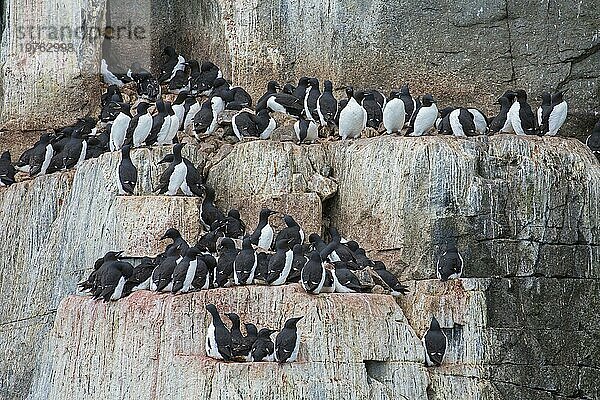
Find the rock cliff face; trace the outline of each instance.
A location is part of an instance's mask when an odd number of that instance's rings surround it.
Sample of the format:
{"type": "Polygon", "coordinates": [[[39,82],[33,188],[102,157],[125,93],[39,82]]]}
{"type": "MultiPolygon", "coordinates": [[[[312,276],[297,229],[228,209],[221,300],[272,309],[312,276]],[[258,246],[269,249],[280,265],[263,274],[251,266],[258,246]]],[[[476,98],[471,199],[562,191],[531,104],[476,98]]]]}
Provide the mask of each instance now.
{"type": "MultiPolygon", "coordinates": [[[[525,138],[501,136],[466,141],[447,137],[414,139],[385,137],[303,146],[262,140],[237,144],[227,156],[209,168],[208,182],[216,188],[219,204],[225,207],[239,206],[249,225],[254,224],[259,206],[269,204],[297,216],[308,232],[330,224],[364,245],[371,255],[386,260],[392,269],[411,284],[411,293],[396,305],[391,297],[376,295],[307,295],[295,286],[226,289],[181,296],[138,294],[109,306],[73,296],[76,282],[88,273],[94,259],[109,249],[123,249],[130,258],[155,253],[163,244],[155,242],[159,233],[169,226],[179,227],[190,242],[198,235],[197,200],[179,197],[171,198],[151,195],[161,168],[155,164],[169,149],[135,150],[132,155],[140,170],[138,197],[116,197],[117,153],[86,162],[78,171],[51,175],[0,190],[1,224],[10,228],[0,232],[0,254],[3,273],[0,282],[0,345],[7,350],[0,357],[0,398],[61,399],[101,394],[108,398],[132,397],[159,398],[165,391],[180,399],[202,391],[215,400],[234,394],[216,390],[223,382],[236,381],[245,395],[286,398],[335,398],[496,399],[597,398],[598,362],[598,305],[600,186],[600,164],[578,140],[525,138]],[[257,323],[275,327],[292,314],[305,314],[300,363],[282,367],[271,364],[222,364],[205,359],[202,348],[206,317],[203,305],[211,300],[225,311],[232,310],[257,323]],[[445,366],[435,369],[424,369],[419,341],[432,315],[437,317],[450,340],[445,366]],[[463,280],[444,283],[434,280],[434,261],[449,237],[457,239],[466,264],[463,280]],[[322,203],[313,181],[338,190],[322,203]]],[[[188,146],[183,150],[201,166],[209,157],[188,146]]]]}
{"type": "Polygon", "coordinates": [[[207,57],[219,64],[234,83],[246,87],[253,95],[261,95],[268,80],[272,78],[282,81],[296,80],[304,74],[334,81],[335,85],[353,84],[358,87],[376,87],[386,91],[410,80],[416,95],[431,91],[441,103],[477,106],[492,115],[496,98],[508,88],[523,87],[535,97],[543,91],[569,88],[570,117],[563,135],[582,135],[592,128],[599,95],[600,29],[595,0],[527,3],[505,0],[470,1],[458,8],[454,2],[444,1],[425,7],[418,1],[403,1],[392,4],[384,1],[331,0],[326,2],[311,0],[292,1],[286,0],[254,1],[241,4],[232,0],[144,0],[134,11],[123,1],[59,1],[51,7],[22,0],[8,3],[1,53],[3,101],[1,122],[10,121],[12,126],[45,127],[91,111],[97,103],[98,91],[88,80],[96,72],[102,49],[102,41],[65,40],[76,49],[70,53],[26,53],[20,47],[30,39],[17,39],[19,26],[104,26],[105,22],[127,25],[122,16],[124,10],[132,15],[133,22],[145,30],[141,40],[112,40],[110,53],[127,65],[132,54],[157,69],[163,46],[176,45],[187,55],[202,59],[207,57]],[[55,106],[60,98],[61,109],[49,119],[44,110],[55,106]],[[82,85],[89,85],[91,90],[82,91],[82,85]]]}

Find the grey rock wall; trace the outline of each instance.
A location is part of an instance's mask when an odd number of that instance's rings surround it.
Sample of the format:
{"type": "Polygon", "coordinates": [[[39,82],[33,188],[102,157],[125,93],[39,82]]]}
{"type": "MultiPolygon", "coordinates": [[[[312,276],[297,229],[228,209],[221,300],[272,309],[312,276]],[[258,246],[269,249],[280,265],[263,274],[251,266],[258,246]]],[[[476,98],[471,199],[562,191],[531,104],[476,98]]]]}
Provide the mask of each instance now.
{"type": "Polygon", "coordinates": [[[295,81],[302,75],[312,75],[333,81],[336,86],[352,84],[358,87],[375,87],[386,92],[406,81],[411,82],[415,96],[431,91],[441,104],[477,106],[492,116],[496,111],[493,101],[508,88],[522,87],[529,92],[532,100],[544,90],[569,89],[570,115],[562,135],[583,138],[593,125],[600,109],[600,91],[598,69],[600,62],[600,27],[595,0],[548,1],[535,3],[506,0],[471,1],[459,4],[446,0],[429,5],[408,0],[394,2],[333,0],[326,2],[311,0],[294,1],[280,0],[237,2],[230,0],[193,0],[144,1],[133,11],[122,0],[110,0],[109,15],[105,16],[106,3],[100,0],[87,2],[62,0],[50,9],[22,0],[15,0],[9,4],[2,44],[2,89],[4,93],[0,121],[27,128],[48,126],[94,110],[98,100],[98,89],[89,73],[96,72],[103,44],[74,42],[77,52],[69,54],[23,54],[16,39],[17,24],[79,24],[84,20],[90,24],[123,21],[123,14],[130,13],[135,22],[146,28],[145,41],[112,40],[111,51],[125,65],[134,54],[157,71],[162,47],[175,44],[186,56],[214,60],[236,84],[244,86],[255,96],[261,95],[268,80],[295,81]],[[50,117],[43,110],[57,105],[61,108],[50,117]],[[73,14],[63,10],[82,10],[73,14]]]}
{"type": "MultiPolygon", "coordinates": [[[[354,338],[349,351],[359,358],[337,358],[322,354],[323,344],[315,338],[320,326],[312,313],[346,304],[339,295],[306,296],[294,289],[258,288],[220,291],[177,297],[140,294],[117,304],[99,305],[83,298],[64,297],[75,292],[75,284],[89,272],[94,260],[109,249],[125,249],[130,257],[151,254],[161,247],[155,237],[168,226],[177,226],[191,242],[198,233],[197,202],[192,199],[152,196],[160,170],[156,163],[170,147],[135,150],[132,157],[140,169],[138,197],[116,196],[117,153],[87,161],[78,171],[49,175],[0,190],[1,224],[11,228],[0,232],[0,263],[4,266],[0,287],[0,345],[8,350],[0,358],[1,399],[74,397],[83,398],[88,394],[148,396],[147,390],[170,390],[186,399],[188,391],[240,376],[257,380],[257,393],[292,398],[311,395],[312,381],[293,381],[308,392],[269,391],[266,384],[279,369],[205,363],[201,348],[205,298],[267,320],[269,313],[251,299],[286,299],[310,308],[306,339],[311,347],[303,353],[306,361],[290,368],[330,377],[352,377],[356,393],[373,398],[397,398],[396,393],[439,399],[567,398],[597,398],[597,300],[600,165],[585,146],[573,139],[541,139],[499,135],[484,141],[442,137],[418,139],[385,137],[303,146],[266,140],[237,144],[220,162],[212,161],[207,181],[216,188],[218,203],[224,208],[237,206],[252,225],[260,205],[273,205],[297,216],[309,231],[335,224],[345,236],[360,241],[372,256],[384,259],[404,279],[410,279],[411,294],[396,307],[388,296],[355,295],[345,311],[336,308],[329,330],[346,332],[361,315],[354,302],[402,322],[406,335],[389,345],[399,349],[412,346],[401,360],[378,353],[361,354],[354,338]],[[451,340],[445,367],[423,371],[415,349],[432,314],[437,316],[451,340]],[[444,284],[434,280],[434,262],[446,234],[455,236],[466,260],[465,279],[444,284]],[[329,169],[338,191],[322,203],[306,182],[329,169]],[[144,360],[152,385],[136,387],[118,383],[141,379],[138,364],[128,360],[144,360]],[[171,328],[192,336],[180,341],[170,336],[171,328]],[[159,350],[143,343],[163,343],[159,350]],[[113,379],[123,366],[122,379],[113,379]]],[[[210,157],[186,145],[185,153],[201,167],[210,157]]],[[[324,383],[321,389],[345,393],[337,383],[324,383]]],[[[278,321],[286,314],[276,306],[278,321]]],[[[300,379],[291,371],[284,379],[300,379]]],[[[365,338],[368,346],[380,344],[365,338]]]]}

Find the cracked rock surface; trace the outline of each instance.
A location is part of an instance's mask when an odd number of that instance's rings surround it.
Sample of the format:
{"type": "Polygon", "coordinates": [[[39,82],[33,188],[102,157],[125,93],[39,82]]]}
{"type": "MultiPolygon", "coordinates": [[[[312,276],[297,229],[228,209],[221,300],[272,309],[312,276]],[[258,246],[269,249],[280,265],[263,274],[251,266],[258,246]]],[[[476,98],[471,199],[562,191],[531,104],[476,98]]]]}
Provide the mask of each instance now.
{"type": "MultiPolygon", "coordinates": [[[[10,228],[0,232],[0,255],[3,272],[0,286],[0,345],[7,350],[0,354],[0,399],[66,399],[94,393],[117,399],[123,395],[157,399],[165,389],[182,399],[203,390],[212,398],[221,398],[210,382],[256,382],[256,393],[285,399],[316,398],[322,393],[379,399],[413,398],[418,399],[595,398],[598,394],[597,312],[599,267],[600,165],[586,147],[574,139],[539,139],[503,135],[480,139],[378,137],[347,142],[332,141],[306,146],[262,140],[237,144],[208,168],[208,181],[216,190],[220,207],[238,207],[252,225],[261,205],[283,205],[314,231],[335,224],[343,235],[359,241],[373,257],[382,259],[410,286],[411,292],[397,304],[391,297],[379,295],[323,295],[311,298],[293,285],[282,288],[258,287],[219,290],[175,297],[141,293],[108,306],[73,296],[78,281],[88,274],[95,259],[110,249],[127,249],[131,258],[161,248],[161,243],[152,242],[154,221],[179,228],[190,242],[199,234],[193,199],[158,197],[151,192],[163,167],[156,164],[171,147],[134,150],[131,159],[139,165],[138,197],[119,198],[115,183],[119,154],[108,154],[85,162],[79,170],[40,177],[0,190],[0,223],[10,228]],[[206,316],[202,305],[207,298],[262,323],[275,323],[298,311],[308,315],[301,361],[289,367],[215,363],[204,358],[202,347],[206,316]],[[438,369],[424,369],[419,339],[434,314],[450,339],[446,363],[438,369]],[[465,261],[464,280],[444,283],[434,280],[434,264],[446,237],[456,237],[465,261]],[[335,195],[323,201],[307,186],[293,184],[323,171],[338,185],[335,195]],[[388,333],[359,335],[366,318],[373,318],[373,328],[388,333]],[[149,380],[149,386],[122,383],[140,379],[149,380]],[[349,341],[347,346],[332,343],[334,337],[349,341]],[[137,219],[124,215],[122,211],[136,211],[137,219]],[[353,383],[353,394],[348,394],[346,384],[353,383]]],[[[183,152],[201,167],[212,156],[187,145],[183,152]]]]}

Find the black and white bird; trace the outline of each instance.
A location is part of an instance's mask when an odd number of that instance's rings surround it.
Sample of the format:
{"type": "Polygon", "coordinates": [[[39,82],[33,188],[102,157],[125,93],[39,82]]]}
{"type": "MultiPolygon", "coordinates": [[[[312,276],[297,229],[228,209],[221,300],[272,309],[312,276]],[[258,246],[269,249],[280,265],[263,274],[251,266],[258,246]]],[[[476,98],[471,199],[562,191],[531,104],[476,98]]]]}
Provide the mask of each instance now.
{"type": "Polygon", "coordinates": [[[145,141],[146,145],[151,145],[156,143],[158,139],[159,135],[164,137],[170,128],[170,116],[167,110],[166,105],[162,98],[158,98],[156,102],[156,107],[157,113],[152,116],[152,127],[150,133],[147,137],[145,141]]]}
{"type": "Polygon", "coordinates": [[[409,130],[409,136],[421,136],[428,132],[434,125],[438,116],[438,110],[435,99],[433,98],[431,94],[425,94],[422,99],[421,106],[416,109],[413,116],[409,130]]]}
{"type": "Polygon", "coordinates": [[[248,285],[253,283],[257,265],[257,256],[252,245],[250,237],[246,237],[242,243],[242,248],[235,258],[233,266],[234,270],[234,281],[235,285],[248,285]]]}
{"type": "Polygon", "coordinates": [[[229,286],[229,280],[232,276],[234,272],[234,263],[237,256],[238,252],[232,239],[228,238],[223,238],[220,244],[219,255],[217,262],[217,267],[214,278],[216,286],[221,287],[229,286]]]}
{"type": "Polygon", "coordinates": [[[125,292],[129,293],[140,290],[149,290],[152,273],[156,266],[153,259],[147,257],[143,257],[139,265],[135,266],[133,270],[133,274],[127,281],[125,285],[125,292]]]}
{"type": "Polygon", "coordinates": [[[166,194],[173,197],[181,189],[183,193],[189,196],[193,194],[186,180],[188,172],[187,166],[182,157],[181,152],[185,143],[178,143],[173,148],[173,160],[168,167],[163,173],[160,178],[159,187],[157,191],[161,194],[166,194]]]}
{"type": "MultiPolygon", "coordinates": [[[[96,260],[93,267],[93,270],[90,274],[86,280],[80,281],[77,285],[80,291],[93,293],[97,290],[97,286],[96,277],[100,269],[105,262],[109,262],[116,261],[120,257],[123,252],[121,251],[117,252],[109,251],[102,257],[96,260]]],[[[97,293],[99,296],[100,291],[97,291],[97,293]]]]}
{"type": "Polygon", "coordinates": [[[383,121],[383,112],[382,108],[380,104],[375,98],[373,91],[366,91],[361,104],[367,113],[367,119],[366,126],[371,128],[378,129],[383,121]]]}
{"type": "Polygon", "coordinates": [[[298,99],[302,101],[304,100],[309,83],[310,78],[308,77],[301,77],[299,80],[298,84],[294,89],[292,95],[298,99]]]}
{"type": "Polygon", "coordinates": [[[54,154],[54,150],[51,143],[50,135],[46,133],[41,136],[39,140],[34,146],[30,154],[28,162],[30,176],[37,176],[46,174],[51,161],[54,154]]]}
{"type": "Polygon", "coordinates": [[[245,339],[242,334],[241,329],[241,323],[239,315],[235,313],[227,313],[225,314],[232,323],[230,331],[232,340],[232,360],[242,362],[247,361],[250,356],[251,348],[252,344],[248,345],[245,339]]]}
{"type": "Polygon", "coordinates": [[[213,88],[216,80],[222,77],[222,73],[218,66],[213,63],[209,61],[204,61],[200,66],[200,72],[195,78],[190,80],[190,92],[195,96],[202,95],[206,96],[210,95],[213,88]]]}
{"type": "Polygon", "coordinates": [[[586,145],[591,149],[592,153],[599,154],[600,154],[600,119],[595,125],[591,133],[586,139],[586,145]]]}
{"type": "Polygon", "coordinates": [[[304,109],[303,101],[295,96],[284,93],[277,93],[270,96],[267,100],[267,109],[276,112],[287,114],[296,117],[300,117],[304,109]]]}
{"type": "Polygon", "coordinates": [[[137,106],[136,111],[136,115],[131,118],[126,133],[126,137],[131,140],[133,147],[138,147],[142,146],[150,134],[153,120],[152,116],[148,111],[150,103],[141,101],[137,106]]]}
{"type": "Polygon", "coordinates": [[[120,103],[120,111],[111,126],[109,146],[111,151],[117,151],[121,149],[125,141],[127,131],[131,118],[130,109],[130,105],[127,103],[120,103]]]}
{"type": "Polygon", "coordinates": [[[201,205],[200,214],[200,218],[201,222],[206,230],[210,230],[211,225],[213,225],[217,221],[224,220],[225,216],[221,210],[214,205],[215,198],[215,194],[214,190],[210,187],[206,186],[204,189],[204,198],[201,205]]]}
{"type": "Polygon", "coordinates": [[[335,292],[340,293],[352,293],[359,292],[364,290],[363,286],[356,275],[342,263],[338,263],[333,271],[331,271],[334,282],[335,292]]]}
{"type": "Polygon", "coordinates": [[[291,362],[296,361],[298,355],[300,340],[300,336],[297,330],[297,324],[303,317],[289,318],[285,323],[284,328],[277,334],[275,342],[275,360],[280,363],[291,362]]]}
{"type": "Polygon", "coordinates": [[[476,129],[472,114],[465,108],[461,108],[454,109],[449,115],[449,121],[452,131],[453,135],[458,137],[475,136],[476,134],[476,129]]]}
{"type": "Polygon", "coordinates": [[[537,119],[538,125],[540,129],[540,134],[543,135],[548,131],[548,127],[544,124],[543,117],[549,115],[552,108],[551,104],[552,100],[552,95],[548,92],[543,92],[541,96],[542,102],[540,106],[537,111],[537,119]]]}
{"type": "Polygon", "coordinates": [[[391,295],[396,297],[402,295],[408,294],[408,286],[403,285],[399,282],[398,278],[387,270],[384,263],[380,261],[375,261],[372,268],[374,273],[380,278],[383,284],[382,286],[389,289],[391,291],[391,295]]]}
{"type": "Polygon", "coordinates": [[[11,162],[11,157],[9,151],[4,151],[0,157],[0,186],[9,186],[14,183],[15,183],[15,179],[16,171],[11,162]]]}
{"type": "Polygon", "coordinates": [[[476,133],[480,135],[486,134],[488,130],[488,119],[484,113],[480,110],[475,108],[467,108],[468,112],[472,115],[476,133]]]}
{"type": "Polygon", "coordinates": [[[183,119],[182,128],[185,133],[190,134],[193,129],[194,125],[194,118],[201,108],[201,104],[197,102],[196,97],[190,97],[185,100],[184,105],[184,114],[183,119]]]}
{"type": "Polygon", "coordinates": [[[257,113],[262,110],[267,108],[267,102],[269,98],[273,95],[277,93],[278,89],[280,89],[280,88],[279,84],[275,81],[269,81],[267,85],[267,89],[265,93],[260,97],[256,104],[255,109],[257,113]]]}
{"type": "Polygon", "coordinates": [[[116,260],[117,261],[105,262],[98,271],[96,275],[96,282],[98,283],[97,290],[94,296],[96,298],[101,298],[106,302],[119,300],[123,295],[126,281],[133,275],[133,266],[127,262],[116,260]]]}
{"type": "Polygon", "coordinates": [[[250,237],[251,243],[258,246],[258,247],[266,250],[270,250],[272,246],[274,235],[274,231],[272,227],[269,222],[269,217],[273,215],[278,213],[267,208],[262,208],[259,214],[259,221],[257,226],[254,231],[250,237]]]}
{"type": "Polygon", "coordinates": [[[367,122],[367,112],[361,104],[363,99],[364,93],[358,91],[355,97],[353,87],[347,87],[346,90],[348,101],[344,108],[339,112],[339,134],[343,140],[348,139],[352,139],[360,137],[361,132],[365,129],[367,122]]]}
{"type": "Polygon", "coordinates": [[[508,113],[508,120],[510,121],[512,129],[517,135],[530,135],[535,134],[538,128],[537,124],[537,120],[530,106],[527,102],[527,95],[524,90],[518,89],[514,94],[517,100],[511,106],[508,113]]]}
{"type": "Polygon", "coordinates": [[[293,257],[293,252],[290,248],[290,243],[289,239],[282,239],[277,241],[276,242],[276,252],[270,257],[266,279],[267,283],[271,285],[281,285],[285,284],[290,273],[293,257]]]}
{"type": "Polygon", "coordinates": [[[305,246],[299,244],[295,244],[292,249],[293,255],[291,269],[286,282],[291,282],[295,283],[301,281],[301,272],[305,265],[309,260],[304,254],[305,246]]]}
{"type": "Polygon", "coordinates": [[[491,134],[495,133],[502,132],[504,127],[511,124],[508,119],[508,113],[510,109],[511,105],[510,100],[506,97],[502,96],[498,98],[496,103],[500,105],[500,109],[498,114],[491,122],[489,126],[489,131],[491,134]]]}
{"type": "Polygon", "coordinates": [[[118,172],[118,189],[119,195],[133,195],[137,179],[138,172],[130,157],[130,153],[131,145],[124,145],[121,150],[121,161],[119,165],[118,172]]]}
{"type": "Polygon", "coordinates": [[[321,95],[320,89],[319,82],[317,78],[310,78],[308,84],[303,100],[304,108],[304,116],[307,120],[311,120],[317,123],[321,120],[318,114],[317,107],[318,100],[321,95]]]}
{"type": "Polygon", "coordinates": [[[296,89],[296,87],[291,83],[286,83],[281,90],[284,93],[293,95],[296,89]]]}
{"type": "Polygon", "coordinates": [[[244,137],[258,137],[258,127],[255,118],[255,114],[247,111],[241,111],[232,117],[231,123],[233,131],[238,140],[242,141],[244,137]]]}
{"type": "Polygon", "coordinates": [[[207,330],[205,346],[207,356],[215,359],[229,361],[232,357],[232,340],[230,331],[224,324],[214,304],[208,304],[206,307],[207,311],[211,314],[212,320],[207,330]]]}
{"type": "Polygon", "coordinates": [[[441,329],[436,317],[432,317],[429,329],[425,333],[422,340],[424,344],[426,365],[431,367],[436,366],[440,366],[443,362],[447,346],[447,338],[445,334],[441,329]]]}
{"type": "Polygon", "coordinates": [[[321,290],[321,293],[333,293],[335,290],[335,283],[333,278],[333,274],[330,269],[325,269],[326,276],[325,277],[325,281],[321,290]]]}
{"type": "Polygon", "coordinates": [[[304,232],[297,222],[296,222],[292,216],[288,215],[284,215],[283,219],[287,226],[280,231],[277,235],[275,241],[276,243],[282,240],[287,240],[291,249],[296,244],[302,244],[304,241],[304,232]]]}
{"type": "Polygon", "coordinates": [[[382,120],[387,134],[400,133],[405,124],[406,114],[405,105],[403,101],[400,97],[401,93],[398,91],[391,91],[389,98],[383,111],[382,120]]]}
{"type": "Polygon", "coordinates": [[[552,95],[551,103],[551,107],[548,114],[543,116],[543,121],[544,126],[547,126],[548,130],[544,135],[551,136],[556,136],[559,130],[566,120],[568,109],[567,103],[564,99],[564,91],[560,91],[552,95]]]}
{"type": "Polygon", "coordinates": [[[250,360],[254,362],[263,361],[274,361],[274,344],[271,339],[271,335],[277,331],[266,328],[262,328],[258,333],[256,340],[252,346],[251,351],[250,360]]]}
{"type": "Polygon", "coordinates": [[[168,83],[174,78],[177,71],[184,70],[185,68],[185,58],[177,53],[175,49],[171,46],[164,47],[163,54],[167,56],[167,60],[161,67],[161,71],[158,80],[159,83],[168,83]]]}
{"type": "Polygon", "coordinates": [[[183,91],[189,91],[189,79],[184,70],[180,69],[175,72],[172,78],[169,82],[168,89],[169,93],[178,94],[183,91]]]}
{"type": "Polygon", "coordinates": [[[172,108],[179,122],[178,130],[182,130],[186,114],[189,110],[191,106],[196,101],[194,97],[189,95],[189,91],[185,90],[181,90],[172,104],[172,108]]]}
{"type": "Polygon", "coordinates": [[[309,254],[309,258],[301,270],[301,284],[305,291],[312,294],[319,294],[321,291],[325,282],[326,272],[321,258],[318,251],[313,251],[309,254]]]}
{"type": "Polygon", "coordinates": [[[259,138],[264,140],[270,138],[272,133],[276,127],[276,123],[275,119],[271,117],[268,109],[263,109],[258,111],[255,117],[255,121],[257,125],[257,129],[259,138]]]}
{"type": "Polygon", "coordinates": [[[205,290],[210,288],[211,282],[211,275],[216,267],[216,261],[211,254],[201,254],[203,255],[196,258],[196,268],[194,277],[192,281],[192,288],[195,290],[205,290]]]}
{"type": "Polygon", "coordinates": [[[405,124],[408,125],[412,119],[414,113],[416,112],[417,108],[416,100],[411,96],[408,83],[404,83],[401,88],[399,95],[399,99],[403,101],[405,110],[405,124]]]}
{"type": "Polygon", "coordinates": [[[312,119],[306,119],[301,116],[298,121],[295,122],[294,127],[295,134],[299,144],[307,143],[310,144],[315,142],[318,137],[318,126],[316,122],[312,119]]]}
{"type": "Polygon", "coordinates": [[[173,110],[170,102],[164,102],[166,114],[162,127],[157,135],[156,142],[159,145],[168,145],[172,144],[175,137],[179,128],[179,122],[178,118],[173,110]]]}
{"type": "Polygon", "coordinates": [[[319,118],[318,122],[323,126],[332,125],[335,123],[335,119],[337,112],[338,107],[338,103],[333,94],[333,83],[329,80],[325,80],[323,93],[318,97],[317,102],[317,111],[319,118]]]}
{"type": "Polygon", "coordinates": [[[193,128],[196,139],[200,141],[203,135],[207,133],[213,122],[213,114],[211,102],[210,100],[207,100],[202,103],[199,110],[195,114],[193,118],[193,128]]]}
{"type": "Polygon", "coordinates": [[[149,289],[152,291],[158,291],[171,292],[173,283],[173,275],[177,262],[180,257],[180,255],[175,246],[170,246],[167,250],[162,260],[152,273],[149,289]]]}
{"type": "Polygon", "coordinates": [[[195,247],[189,247],[183,252],[181,260],[177,264],[173,272],[173,282],[171,290],[174,293],[186,293],[194,289],[193,282],[196,276],[196,271],[198,266],[198,262],[197,258],[201,253],[199,249],[195,247]]]}
{"type": "Polygon", "coordinates": [[[222,220],[217,222],[211,226],[211,230],[220,231],[227,237],[236,239],[240,239],[244,237],[246,228],[245,224],[242,220],[239,211],[236,209],[230,209],[228,212],[226,217],[222,220]]]}
{"type": "Polygon", "coordinates": [[[144,69],[139,63],[134,62],[128,72],[128,76],[135,81],[137,94],[142,99],[153,102],[160,96],[161,87],[157,79],[153,77],[151,73],[144,69]]]}
{"type": "Polygon", "coordinates": [[[77,168],[86,160],[87,142],[82,138],[82,129],[75,129],[70,137],[66,138],[61,150],[56,154],[52,158],[47,172],[49,173],[61,170],[69,169],[74,167],[77,168]]]}
{"type": "Polygon", "coordinates": [[[459,279],[463,271],[464,263],[463,259],[454,243],[449,243],[445,252],[440,257],[437,262],[436,271],[438,279],[442,281],[446,281],[450,279],[459,279]]]}

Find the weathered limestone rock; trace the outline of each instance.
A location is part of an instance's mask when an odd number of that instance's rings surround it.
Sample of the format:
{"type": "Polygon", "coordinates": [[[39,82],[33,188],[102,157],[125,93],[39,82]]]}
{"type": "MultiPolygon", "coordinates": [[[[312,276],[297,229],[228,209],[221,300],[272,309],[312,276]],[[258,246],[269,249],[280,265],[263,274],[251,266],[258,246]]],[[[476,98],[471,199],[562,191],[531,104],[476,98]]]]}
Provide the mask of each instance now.
{"type": "Polygon", "coordinates": [[[323,176],[319,173],[314,173],[310,178],[308,185],[308,190],[317,193],[323,201],[328,199],[334,196],[338,190],[338,186],[336,182],[329,178],[323,176]]]}
{"type": "Polygon", "coordinates": [[[250,286],[242,288],[219,289],[178,296],[138,292],[118,303],[102,304],[85,297],[69,296],[61,303],[44,363],[45,367],[28,399],[52,399],[79,398],[92,394],[109,398],[135,397],[149,398],[168,392],[172,398],[190,398],[202,393],[205,399],[228,399],[232,396],[290,399],[335,399],[341,396],[348,399],[394,399],[399,398],[426,399],[427,376],[425,371],[421,344],[392,297],[383,295],[337,294],[314,296],[307,294],[297,284],[279,287],[250,286]],[[298,362],[286,365],[274,363],[232,363],[218,362],[205,356],[204,342],[210,316],[203,307],[212,301],[221,312],[237,312],[242,320],[277,329],[291,316],[305,315],[298,325],[301,339],[298,362]],[[379,340],[366,340],[375,336],[379,340]]]}
{"type": "MultiPolygon", "coordinates": [[[[197,230],[197,215],[193,215],[194,204],[186,206],[188,217],[181,213],[181,219],[169,219],[165,216],[170,204],[198,201],[189,199],[163,199],[159,208],[148,214],[124,216],[120,213],[131,209],[123,204],[139,201],[133,208],[139,207],[144,202],[138,197],[124,199],[117,196],[116,178],[120,155],[116,151],[85,162],[78,170],[44,176],[0,189],[0,226],[8,227],[0,232],[0,264],[4,268],[0,285],[0,294],[8,300],[0,304],[0,346],[8,350],[0,354],[0,398],[22,398],[28,390],[39,351],[45,340],[59,302],[63,297],[76,291],[76,283],[89,272],[94,260],[110,250],[123,250],[126,246],[141,245],[129,242],[135,230],[153,220],[161,230],[171,222],[193,236],[197,230]],[[156,221],[158,215],[162,220],[156,221]]],[[[138,193],[149,195],[157,184],[160,174],[166,165],[155,165],[164,155],[171,151],[171,146],[132,150],[132,159],[138,168],[138,193]]],[[[184,146],[184,154],[197,164],[203,159],[194,149],[184,146]]],[[[145,238],[143,230],[136,233],[141,242],[154,243],[158,237],[145,238]]],[[[156,235],[154,230],[145,233],[156,235]]],[[[154,253],[153,247],[145,247],[154,253]]],[[[138,253],[142,248],[136,247],[138,253]]]]}
{"type": "Polygon", "coordinates": [[[600,238],[600,166],[589,150],[578,141],[556,138],[520,137],[513,135],[499,135],[463,141],[452,137],[424,137],[419,139],[387,136],[362,140],[326,142],[320,145],[300,146],[289,143],[250,143],[236,146],[233,152],[211,170],[208,179],[217,190],[217,198],[226,205],[256,193],[289,193],[292,175],[300,173],[308,179],[328,164],[339,188],[327,211],[332,224],[343,234],[357,241],[375,256],[387,261],[402,275],[420,279],[433,277],[435,260],[444,251],[446,240],[456,238],[467,262],[464,276],[474,277],[543,275],[550,276],[597,277],[600,254],[598,245],[600,238]]]}

